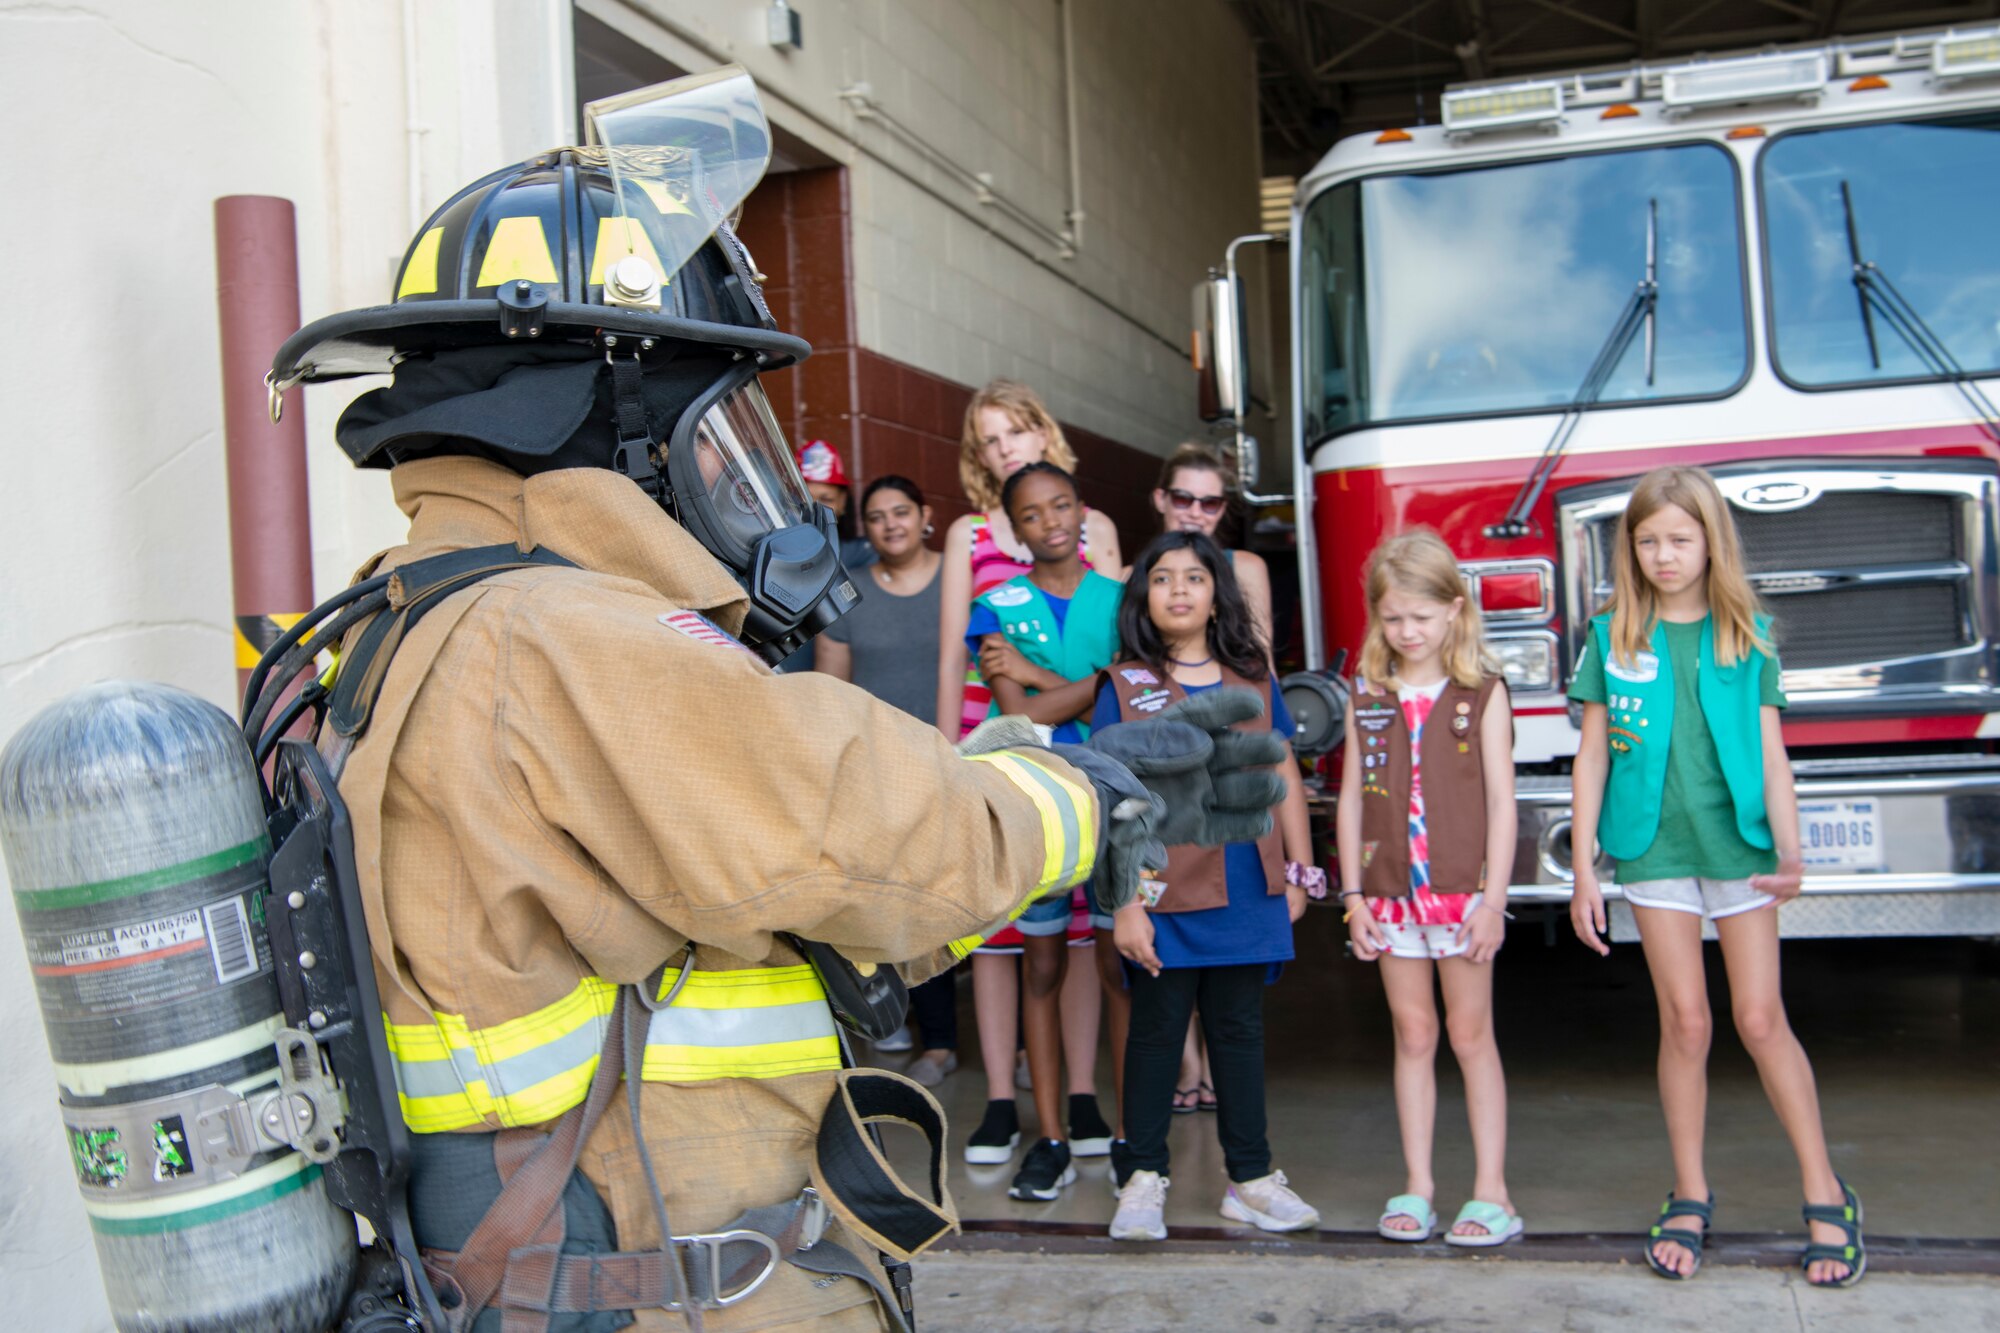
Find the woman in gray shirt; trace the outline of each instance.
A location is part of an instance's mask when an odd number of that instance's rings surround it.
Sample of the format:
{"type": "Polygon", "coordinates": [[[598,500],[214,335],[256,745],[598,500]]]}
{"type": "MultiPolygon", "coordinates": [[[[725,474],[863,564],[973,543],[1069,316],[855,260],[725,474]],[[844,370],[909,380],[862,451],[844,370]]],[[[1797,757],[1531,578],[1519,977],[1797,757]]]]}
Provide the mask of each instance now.
{"type": "MultiPolygon", "coordinates": [[[[859,605],[818,636],[815,669],[855,684],[926,723],[935,725],[940,614],[940,555],[925,544],[933,532],[930,509],[915,482],[891,474],[873,480],[862,494],[860,513],[864,531],[876,559],[854,574],[869,584],[859,605]]],[[[912,990],[912,1007],[925,1048],[905,1072],[919,1083],[934,1087],[957,1067],[955,981],[949,971],[912,990]]],[[[909,1037],[900,1033],[877,1049],[908,1049],[909,1037]]]]}

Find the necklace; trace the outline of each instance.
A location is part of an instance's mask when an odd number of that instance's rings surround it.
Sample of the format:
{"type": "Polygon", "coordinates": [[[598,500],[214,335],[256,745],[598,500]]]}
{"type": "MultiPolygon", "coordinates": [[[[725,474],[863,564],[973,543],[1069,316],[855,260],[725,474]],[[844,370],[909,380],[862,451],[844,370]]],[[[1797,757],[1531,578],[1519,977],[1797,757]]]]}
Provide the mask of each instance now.
{"type": "Polygon", "coordinates": [[[1168,658],[1173,664],[1190,668],[1203,666],[1211,664],[1214,660],[1213,656],[1195,661],[1188,661],[1176,658],[1168,658]]]}

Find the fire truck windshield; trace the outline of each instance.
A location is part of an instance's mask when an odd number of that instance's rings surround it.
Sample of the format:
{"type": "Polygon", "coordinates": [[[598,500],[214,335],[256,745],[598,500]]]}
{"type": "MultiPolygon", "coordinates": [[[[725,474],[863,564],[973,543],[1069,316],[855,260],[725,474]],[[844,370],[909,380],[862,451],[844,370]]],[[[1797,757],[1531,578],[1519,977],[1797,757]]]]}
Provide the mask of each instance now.
{"type": "Polygon", "coordinates": [[[1993,245],[1993,218],[2000,213],[2000,116],[1986,116],[1913,123],[1886,123],[1800,131],[1777,137],[1763,153],[1758,170],[1765,220],[1775,362],[1782,375],[1805,388],[1938,377],[1939,371],[1912,342],[1865,314],[1853,280],[1853,257],[1858,252],[1892,280],[1924,326],[1968,373],[2000,372],[2000,250],[1993,245]],[[1853,245],[1850,241],[1843,181],[1852,206],[1853,245]]]}
{"type": "Polygon", "coordinates": [[[1447,172],[1373,176],[1337,185],[1315,198],[1304,216],[1301,247],[1306,431],[1310,441],[1372,422],[1564,409],[1572,402],[1637,280],[1646,273],[1649,200],[1657,200],[1658,282],[1654,377],[1649,386],[1643,340],[1634,339],[1601,391],[1601,404],[1725,394],[1744,379],[1748,353],[1738,181],[1731,157],[1716,145],[1692,144],[1534,160],[1447,172]]]}

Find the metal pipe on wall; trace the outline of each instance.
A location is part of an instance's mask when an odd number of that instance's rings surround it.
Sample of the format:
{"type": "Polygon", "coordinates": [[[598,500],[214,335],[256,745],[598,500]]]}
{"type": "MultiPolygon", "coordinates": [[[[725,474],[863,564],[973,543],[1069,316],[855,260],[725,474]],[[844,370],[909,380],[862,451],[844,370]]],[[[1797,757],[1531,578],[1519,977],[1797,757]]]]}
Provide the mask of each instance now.
{"type": "Polygon", "coordinates": [[[264,649],[313,605],[311,546],[305,428],[301,402],[277,420],[265,379],[274,351],[301,324],[294,206],[288,199],[245,195],[216,198],[214,210],[234,618],[239,690],[264,649]]]}

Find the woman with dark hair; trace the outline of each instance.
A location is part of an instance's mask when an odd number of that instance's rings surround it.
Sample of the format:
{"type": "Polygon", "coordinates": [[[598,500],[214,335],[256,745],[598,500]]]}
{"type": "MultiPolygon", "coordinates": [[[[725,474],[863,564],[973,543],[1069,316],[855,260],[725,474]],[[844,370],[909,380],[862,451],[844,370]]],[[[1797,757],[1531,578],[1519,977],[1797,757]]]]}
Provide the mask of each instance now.
{"type": "MultiPolygon", "coordinates": [[[[1167,1129],[1186,1030],[1197,1008],[1216,1073],[1219,1136],[1231,1182],[1220,1207],[1224,1217],[1276,1232],[1316,1226],[1319,1215],[1290,1189],[1282,1172],[1272,1171],[1264,1102],[1262,991],[1281,965],[1293,957],[1292,925],[1305,910],[1312,849],[1304,798],[1295,765],[1287,764],[1288,785],[1271,831],[1254,843],[1171,847],[1163,883],[1114,915],[1114,940],[1131,968],[1131,1021],[1125,1053],[1124,1108],[1129,1174],[1119,1182],[1119,1209],[1109,1232],[1114,1239],[1162,1239],[1168,1175],[1167,1129]]],[[[1120,605],[1120,633],[1128,656],[1107,672],[1093,715],[1093,728],[1146,718],[1193,694],[1224,686],[1252,689],[1264,699],[1266,716],[1238,724],[1245,731],[1267,726],[1287,738],[1293,726],[1274,683],[1267,651],[1226,555],[1203,534],[1175,531],[1156,538],[1138,558],[1120,605]]]]}
{"type": "MultiPolygon", "coordinates": [[[[1240,497],[1234,471],[1216,450],[1205,444],[1191,442],[1180,445],[1164,464],[1152,496],[1153,507],[1161,517],[1163,531],[1199,532],[1220,544],[1222,527],[1240,497]]],[[[1268,647],[1272,642],[1272,601],[1269,569],[1262,557],[1246,549],[1228,549],[1227,553],[1252,619],[1268,647]]]]}
{"type": "MultiPolygon", "coordinates": [[[[891,474],[868,483],[857,508],[873,559],[864,570],[850,563],[850,573],[871,585],[858,606],[819,636],[815,669],[853,683],[927,724],[935,725],[937,637],[940,619],[940,555],[925,542],[933,533],[932,512],[916,482],[891,474]]],[[[936,1086],[958,1066],[955,977],[948,970],[912,990],[911,1005],[924,1048],[904,1073],[926,1086],[936,1086]]],[[[877,1044],[878,1052],[909,1050],[911,1040],[905,1031],[877,1044]]]]}

